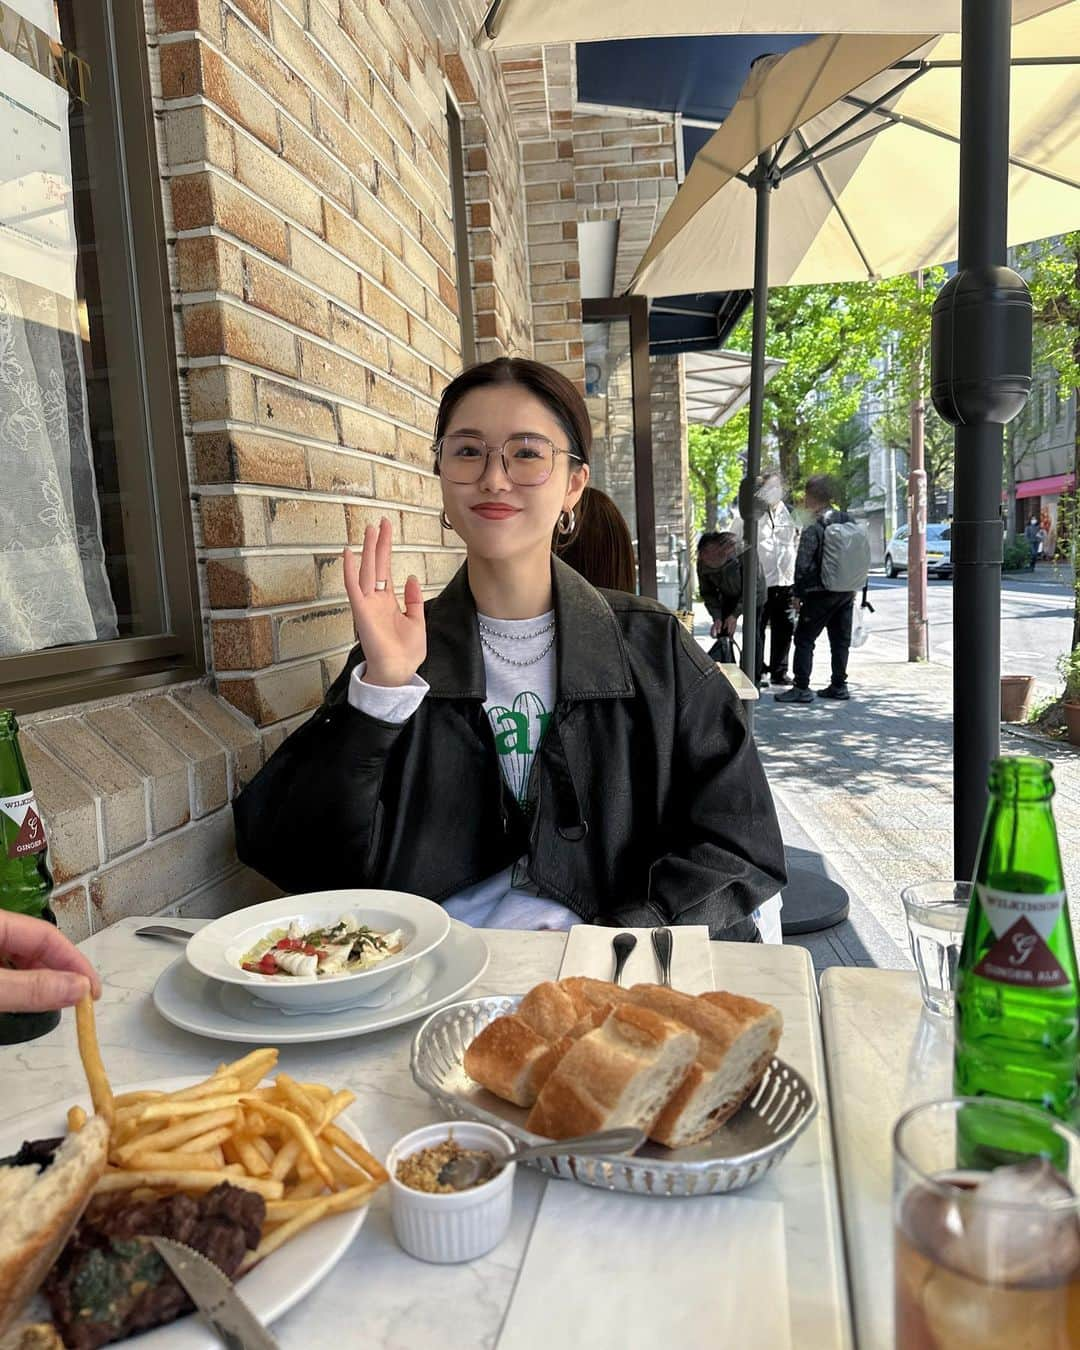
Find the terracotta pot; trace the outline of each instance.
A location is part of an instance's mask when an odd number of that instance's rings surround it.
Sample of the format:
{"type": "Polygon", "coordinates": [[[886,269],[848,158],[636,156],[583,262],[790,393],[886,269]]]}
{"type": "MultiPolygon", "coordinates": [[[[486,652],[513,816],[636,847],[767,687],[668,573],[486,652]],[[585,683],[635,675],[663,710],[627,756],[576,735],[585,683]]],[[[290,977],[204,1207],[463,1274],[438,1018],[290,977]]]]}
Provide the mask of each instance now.
{"type": "Polygon", "coordinates": [[[1080,702],[1066,702],[1063,706],[1067,729],[1067,737],[1071,744],[1080,746],[1080,702]]]}
{"type": "Polygon", "coordinates": [[[1009,723],[1017,723],[1026,720],[1036,677],[1027,675],[1006,675],[1001,677],[1000,712],[1001,721],[1009,723]]]}

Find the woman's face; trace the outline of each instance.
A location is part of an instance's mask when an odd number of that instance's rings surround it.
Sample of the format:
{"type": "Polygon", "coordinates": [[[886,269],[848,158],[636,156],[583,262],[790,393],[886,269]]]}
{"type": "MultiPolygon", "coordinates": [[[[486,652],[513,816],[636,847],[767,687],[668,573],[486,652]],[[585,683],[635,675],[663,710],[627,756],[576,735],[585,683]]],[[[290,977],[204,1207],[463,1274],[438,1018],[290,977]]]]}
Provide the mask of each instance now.
{"type": "MultiPolygon", "coordinates": [[[[577,504],[588,481],[589,469],[566,454],[556,454],[552,474],[542,485],[518,486],[509,479],[497,454],[491,454],[481,479],[471,484],[455,483],[441,476],[444,505],[452,525],[464,541],[471,556],[494,561],[508,559],[533,551],[548,550],[559,515],[577,504]]],[[[547,438],[559,450],[570,450],[569,440],[560,422],[541,400],[517,384],[487,386],[472,390],[460,401],[449,420],[444,434],[468,432],[490,447],[502,446],[509,437],[527,432],[547,438]]]]}

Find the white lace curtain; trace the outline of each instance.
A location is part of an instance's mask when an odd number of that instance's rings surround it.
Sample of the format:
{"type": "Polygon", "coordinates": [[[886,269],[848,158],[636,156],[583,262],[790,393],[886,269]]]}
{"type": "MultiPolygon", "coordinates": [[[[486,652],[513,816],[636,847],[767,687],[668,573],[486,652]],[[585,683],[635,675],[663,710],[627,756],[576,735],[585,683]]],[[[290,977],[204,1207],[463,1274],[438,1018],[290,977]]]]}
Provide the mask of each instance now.
{"type": "Polygon", "coordinates": [[[86,385],[74,306],[56,293],[0,275],[0,656],[117,636],[117,617],[105,568],[96,485],[88,431],[86,385]]]}
{"type": "MultiPolygon", "coordinates": [[[[75,291],[75,238],[66,93],[40,71],[7,50],[0,53],[0,204],[0,657],[117,636],[117,617],[105,568],[100,516],[88,423],[87,392],[75,291]],[[31,147],[37,163],[25,162],[31,147]]],[[[52,0],[7,0],[9,7],[51,39],[60,36],[52,0]]]]}

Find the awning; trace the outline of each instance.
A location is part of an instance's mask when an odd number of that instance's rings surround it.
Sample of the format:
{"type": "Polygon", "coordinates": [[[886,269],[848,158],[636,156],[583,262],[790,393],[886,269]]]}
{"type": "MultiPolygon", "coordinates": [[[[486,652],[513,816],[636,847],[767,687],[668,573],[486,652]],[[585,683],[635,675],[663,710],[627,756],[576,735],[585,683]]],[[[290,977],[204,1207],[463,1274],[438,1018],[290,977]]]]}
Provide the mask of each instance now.
{"type": "Polygon", "coordinates": [[[1017,483],[1015,493],[1017,500],[1058,494],[1072,489],[1076,480],[1073,474],[1066,473],[1017,483]]]}
{"type": "Polygon", "coordinates": [[[750,298],[748,290],[724,293],[708,293],[660,298],[651,304],[649,314],[650,355],[673,355],[697,352],[716,352],[747,308],[750,298]]]}
{"type": "MultiPolygon", "coordinates": [[[[748,402],[750,387],[750,357],[745,353],[722,350],[707,352],[691,352],[684,359],[687,421],[720,427],[748,402]]],[[[781,360],[767,357],[765,363],[765,383],[769,381],[785,363],[781,360]]]]}

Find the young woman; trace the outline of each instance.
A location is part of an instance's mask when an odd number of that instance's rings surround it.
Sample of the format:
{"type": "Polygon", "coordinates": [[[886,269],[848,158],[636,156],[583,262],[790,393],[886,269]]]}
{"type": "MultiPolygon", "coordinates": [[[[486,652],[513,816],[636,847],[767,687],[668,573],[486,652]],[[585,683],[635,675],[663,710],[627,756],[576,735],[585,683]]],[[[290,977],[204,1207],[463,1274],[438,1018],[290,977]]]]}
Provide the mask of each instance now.
{"type": "Polygon", "coordinates": [[[630,594],[600,593],[552,554],[553,536],[573,530],[575,509],[589,478],[590,421],[583,400],[563,375],[529,360],[503,358],[469,369],[446,387],[437,417],[434,448],[445,508],[443,521],[464,540],[468,559],[440,596],[424,604],[418,579],[409,577],[400,603],[391,576],[391,528],[367,529],[360,561],[345,549],[345,579],[359,642],[317,713],[285,741],[235,803],[240,857],[290,892],[374,885],[428,896],[465,921],[485,927],[564,928],[581,921],[614,925],[707,924],[715,937],[758,941],[753,912],[785,882],[783,850],[771,797],[739,704],[731,688],[666,608],[630,594]]]}

